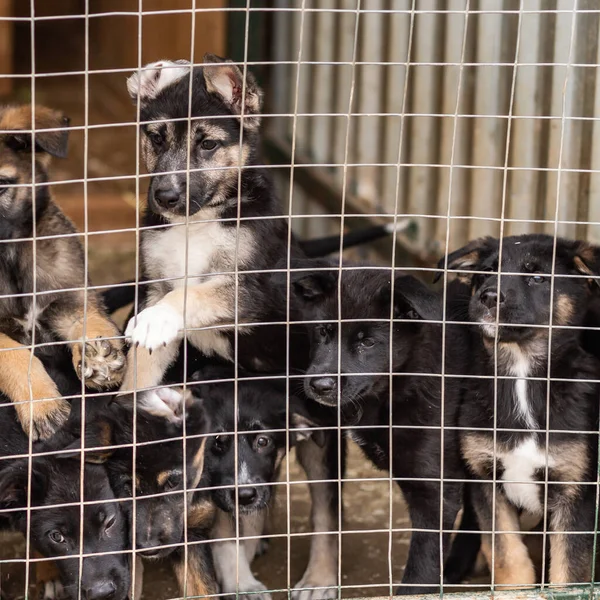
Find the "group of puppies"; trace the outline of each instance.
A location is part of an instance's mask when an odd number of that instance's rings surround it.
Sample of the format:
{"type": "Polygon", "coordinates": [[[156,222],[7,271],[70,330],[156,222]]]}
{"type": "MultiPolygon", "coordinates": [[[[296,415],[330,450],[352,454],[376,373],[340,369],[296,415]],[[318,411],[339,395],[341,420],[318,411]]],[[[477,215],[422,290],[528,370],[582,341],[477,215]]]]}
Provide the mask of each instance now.
{"type": "MultiPolygon", "coordinates": [[[[297,600],[338,597],[339,480],[344,477],[346,432],[379,469],[388,470],[403,492],[414,528],[399,594],[423,593],[465,579],[481,549],[499,586],[529,586],[539,578],[520,533],[522,512],[548,522],[550,559],[546,581],[560,585],[591,580],[595,519],[600,365],[597,338],[600,250],[586,243],[541,235],[479,239],[441,259],[438,268],[458,274],[440,290],[386,268],[340,262],[324,256],[340,248],[339,237],[301,243],[290,233],[288,212],[281,207],[262,159],[259,134],[262,93],[251,74],[216,56],[206,55],[200,68],[183,61],[151,63],[127,79],[128,92],[139,109],[143,160],[151,176],[140,242],[141,271],[137,287],[126,282],[100,296],[86,279],[84,254],[74,227],[51,200],[47,183],[50,157],[66,155],[68,121],[53,110],[32,106],[0,108],[0,393],[0,526],[24,532],[44,599],[83,596],[88,600],[120,600],[141,593],[143,565],[162,558],[171,562],[183,596],[235,594],[267,600],[266,586],[252,575],[251,561],[260,552],[282,460],[293,445],[310,487],[312,532],[309,563],[292,596],[297,600]],[[109,311],[136,300],[124,335],[110,320],[109,311]],[[451,535],[462,507],[461,525],[450,547],[451,535]]],[[[389,229],[378,228],[345,238],[345,246],[383,235],[389,229]]]]}

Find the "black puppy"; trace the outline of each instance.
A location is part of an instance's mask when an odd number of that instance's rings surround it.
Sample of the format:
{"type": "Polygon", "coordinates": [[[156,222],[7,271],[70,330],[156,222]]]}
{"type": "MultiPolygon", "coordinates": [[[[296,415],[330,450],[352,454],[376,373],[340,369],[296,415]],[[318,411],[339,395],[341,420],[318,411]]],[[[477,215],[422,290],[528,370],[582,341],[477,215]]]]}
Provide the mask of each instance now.
{"type": "Polygon", "coordinates": [[[28,440],[15,417],[14,407],[7,403],[0,405],[0,428],[2,435],[0,469],[0,525],[29,535],[31,558],[40,556],[54,561],[60,582],[45,581],[38,575],[38,583],[47,586],[42,591],[43,597],[51,598],[63,588],[69,597],[76,599],[80,589],[83,596],[89,600],[124,600],[130,592],[130,552],[128,523],[123,505],[117,502],[104,465],[95,463],[104,461],[103,457],[93,452],[86,453],[85,462],[82,467],[80,449],[81,441],[72,435],[78,428],[69,429],[70,422],[46,442],[35,443],[33,458],[10,458],[28,454],[28,440]],[[86,502],[83,509],[83,529],[81,529],[81,501],[86,502]],[[65,453],[50,455],[45,453],[70,450],[65,453]],[[85,556],[80,566],[79,552],[85,556]],[[27,511],[29,497],[31,510],[27,511]]]}
{"type": "MultiPolygon", "coordinates": [[[[211,418],[213,435],[208,440],[205,455],[205,485],[213,488],[213,497],[218,509],[212,538],[227,540],[213,544],[213,554],[222,592],[239,593],[243,598],[264,600],[271,597],[266,593],[258,593],[267,589],[253,574],[250,566],[259,549],[262,540],[258,536],[264,535],[267,516],[274,499],[280,466],[289,446],[300,443],[324,445],[326,439],[322,431],[314,430],[316,426],[303,401],[294,395],[286,402],[285,382],[243,379],[238,382],[237,431],[234,416],[234,382],[228,381],[201,384],[194,391],[202,396],[211,418]],[[244,539],[239,554],[235,543],[236,532],[235,519],[237,514],[240,536],[250,539],[244,539]],[[286,434],[289,425],[290,429],[289,438],[286,434]]],[[[205,368],[200,379],[226,378],[233,376],[232,369],[211,369],[210,376],[205,368]]],[[[327,551],[319,560],[330,561],[334,558],[327,551]]],[[[328,591],[314,591],[322,597],[327,597],[328,591]]],[[[317,556],[313,555],[313,569],[318,563],[317,556]]]]}
{"type": "MultiPolygon", "coordinates": [[[[305,381],[305,394],[322,404],[340,407],[343,426],[352,426],[351,435],[378,468],[389,470],[398,482],[408,505],[414,531],[399,594],[419,593],[436,590],[440,580],[440,541],[445,552],[461,499],[463,475],[456,431],[448,428],[441,434],[440,425],[455,426],[460,392],[451,377],[442,382],[442,325],[423,321],[442,319],[442,299],[413,277],[405,276],[395,277],[393,293],[389,270],[343,270],[340,283],[335,270],[296,272],[293,278],[294,291],[305,301],[307,320],[317,321],[311,330],[312,358],[305,381]],[[444,477],[443,493],[438,481],[444,477]],[[440,500],[444,501],[440,519],[440,500]],[[440,539],[440,527],[446,532],[440,539]],[[390,457],[390,434],[393,452],[390,457]],[[341,300],[341,316],[337,302],[341,300]],[[390,322],[393,313],[393,328],[390,322]]],[[[460,331],[448,342],[451,333],[447,330],[445,372],[459,372],[454,358],[460,355],[460,331]]]]}
{"type": "Polygon", "coordinates": [[[547,513],[550,536],[550,583],[559,584],[589,581],[592,567],[593,535],[580,535],[585,531],[595,531],[595,488],[587,483],[596,482],[598,433],[598,385],[588,380],[599,379],[599,362],[583,349],[580,329],[592,304],[597,301],[598,287],[593,278],[598,273],[600,252],[586,243],[531,234],[502,239],[482,238],[447,256],[447,267],[461,272],[459,276],[470,288],[465,301],[465,318],[474,323],[470,374],[478,377],[467,382],[459,420],[462,453],[474,482],[469,485],[470,498],[482,533],[482,548],[490,567],[494,553],[494,583],[514,586],[535,584],[535,570],[521,536],[502,532],[519,532],[519,512],[526,512],[540,519],[547,513]],[[494,493],[493,485],[476,482],[498,480],[494,493]],[[536,483],[548,481],[546,504],[544,487],[536,483]],[[495,521],[494,548],[491,532],[495,521]]]}
{"type": "Polygon", "coordinates": [[[139,407],[135,415],[130,407],[114,403],[96,415],[86,428],[86,446],[100,448],[110,457],[106,465],[113,488],[120,498],[134,500],[135,515],[132,504],[128,503],[132,531],[138,556],[147,561],[168,559],[173,568],[182,593],[191,596],[205,596],[218,592],[211,555],[207,543],[213,523],[214,507],[208,494],[196,489],[203,474],[204,453],[208,423],[206,413],[200,402],[189,394],[187,402],[179,391],[165,388],[157,391],[158,395],[169,393],[170,402],[179,402],[181,419],[178,423],[150,414],[139,407]]]}

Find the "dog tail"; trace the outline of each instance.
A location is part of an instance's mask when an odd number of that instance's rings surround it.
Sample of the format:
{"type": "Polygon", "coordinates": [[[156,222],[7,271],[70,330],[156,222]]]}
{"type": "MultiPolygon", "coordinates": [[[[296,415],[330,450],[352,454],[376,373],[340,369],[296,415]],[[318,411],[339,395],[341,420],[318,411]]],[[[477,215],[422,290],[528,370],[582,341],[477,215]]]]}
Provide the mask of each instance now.
{"type": "MultiPolygon", "coordinates": [[[[359,229],[343,234],[342,247],[344,249],[374,241],[387,236],[392,235],[394,231],[399,232],[407,228],[410,224],[408,220],[401,220],[396,223],[392,223],[359,229]]],[[[340,247],[340,235],[335,235],[308,240],[301,240],[299,243],[306,256],[310,258],[322,257],[339,251],[340,247]]]]}

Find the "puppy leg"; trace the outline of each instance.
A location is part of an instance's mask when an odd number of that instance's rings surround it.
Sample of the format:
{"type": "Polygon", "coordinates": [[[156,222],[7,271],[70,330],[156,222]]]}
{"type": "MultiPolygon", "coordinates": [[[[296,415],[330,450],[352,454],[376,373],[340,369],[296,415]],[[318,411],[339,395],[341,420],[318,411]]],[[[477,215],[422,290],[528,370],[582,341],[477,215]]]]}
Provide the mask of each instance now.
{"type": "Polygon", "coordinates": [[[173,569],[179,585],[181,598],[186,598],[205,597],[213,595],[219,592],[210,549],[207,543],[190,543],[187,549],[187,574],[185,566],[185,551],[179,550],[173,554],[173,569]]]}
{"type": "Polygon", "coordinates": [[[70,403],[60,397],[60,392],[40,361],[37,357],[31,355],[31,350],[19,344],[4,334],[0,334],[0,391],[15,403],[15,409],[23,430],[35,440],[49,438],[67,419],[70,412],[70,403]],[[41,401],[47,398],[54,398],[53,400],[41,401]]]}
{"type": "Polygon", "coordinates": [[[266,592],[266,587],[254,577],[249,562],[246,549],[243,542],[239,542],[239,551],[235,540],[230,538],[235,538],[235,529],[234,522],[230,514],[217,510],[216,520],[211,537],[218,541],[212,542],[212,550],[217,578],[221,586],[222,593],[239,594],[240,600],[271,600],[271,595],[266,592]],[[219,539],[227,540],[219,543],[219,539]]]}
{"type": "Polygon", "coordinates": [[[53,327],[62,339],[75,342],[72,346],[73,364],[78,376],[85,381],[86,386],[100,390],[117,385],[122,381],[125,365],[125,357],[123,349],[123,343],[121,339],[109,339],[120,335],[118,329],[98,307],[94,298],[90,294],[84,311],[83,298],[70,312],[64,311],[55,317],[53,327]],[[85,342],[76,341],[84,338],[85,331],[85,342]]]}
{"type": "Polygon", "coordinates": [[[247,560],[251,564],[258,553],[261,541],[260,536],[264,535],[266,522],[266,510],[261,510],[251,514],[240,515],[240,528],[243,536],[251,538],[243,541],[244,548],[246,553],[247,560]]]}
{"type": "MultiPolygon", "coordinates": [[[[64,589],[55,561],[36,562],[36,593],[38,600],[65,600],[69,597],[64,589]]],[[[36,553],[36,554],[37,559],[42,557],[36,553]]]]}
{"type": "Polygon", "coordinates": [[[492,527],[492,513],[493,507],[492,484],[478,484],[474,482],[471,489],[473,502],[482,534],[482,550],[491,572],[493,564],[493,581],[503,589],[516,588],[535,585],[536,580],[534,566],[520,533],[502,533],[509,531],[520,532],[519,516],[516,509],[509,503],[500,487],[497,487],[495,498],[495,535],[491,535],[492,527]],[[491,551],[494,543],[494,552],[491,551]]]}
{"type": "Polygon", "coordinates": [[[159,301],[140,312],[135,319],[131,320],[126,330],[126,336],[130,337],[133,343],[152,351],[181,339],[184,327],[193,328],[232,324],[234,315],[234,296],[235,290],[232,278],[227,276],[217,276],[208,279],[200,285],[188,286],[187,290],[179,288],[168,293],[159,301]]]}
{"type": "MultiPolygon", "coordinates": [[[[296,585],[292,595],[293,600],[309,600],[338,598],[338,519],[340,500],[338,481],[340,477],[338,466],[338,445],[337,432],[326,432],[324,446],[320,447],[311,439],[298,443],[296,449],[298,459],[306,473],[308,480],[322,480],[327,482],[321,483],[310,483],[312,531],[316,534],[312,536],[309,560],[305,573],[296,585]],[[324,532],[333,532],[329,536],[324,532]]],[[[345,449],[345,439],[342,438],[342,469],[344,469],[345,449]]]]}
{"type": "Polygon", "coordinates": [[[560,491],[561,496],[552,511],[550,522],[552,533],[550,539],[550,583],[554,584],[585,583],[591,581],[593,558],[594,534],[584,535],[580,533],[571,536],[567,532],[593,532],[595,527],[595,495],[591,486],[580,486],[564,485],[565,489],[560,491]]]}
{"type": "Polygon", "coordinates": [[[134,559],[135,561],[135,580],[132,580],[132,583],[129,595],[130,600],[140,600],[143,590],[143,580],[144,566],[143,561],[140,557],[136,555],[134,559]]]}
{"type": "Polygon", "coordinates": [[[164,347],[160,347],[153,352],[141,347],[132,347],[128,353],[126,370],[124,378],[119,394],[123,400],[132,398],[132,391],[138,390],[136,397],[138,405],[143,407],[151,413],[156,415],[174,419],[178,418],[177,411],[179,404],[180,396],[168,388],[160,389],[146,389],[160,385],[166,371],[176,358],[179,347],[178,342],[174,342],[164,347]]]}
{"type": "Polygon", "coordinates": [[[462,485],[453,483],[445,483],[443,490],[443,508],[442,519],[440,523],[440,485],[433,482],[407,482],[400,485],[409,508],[411,523],[414,529],[411,538],[408,556],[402,580],[402,584],[397,591],[398,595],[433,593],[438,592],[442,573],[440,557],[447,554],[450,538],[450,533],[439,534],[440,525],[446,532],[452,529],[462,500],[462,485]]]}

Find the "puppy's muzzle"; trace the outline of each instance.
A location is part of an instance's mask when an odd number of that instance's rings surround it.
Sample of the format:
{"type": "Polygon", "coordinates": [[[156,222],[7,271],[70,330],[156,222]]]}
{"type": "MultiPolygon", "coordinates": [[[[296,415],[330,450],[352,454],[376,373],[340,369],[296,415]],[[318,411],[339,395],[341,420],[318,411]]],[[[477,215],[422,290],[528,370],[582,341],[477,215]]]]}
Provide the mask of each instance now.
{"type": "Polygon", "coordinates": [[[166,187],[164,188],[157,188],[153,194],[154,203],[159,210],[160,211],[175,211],[185,204],[185,192],[182,193],[172,187],[166,187]]]}
{"type": "Polygon", "coordinates": [[[329,376],[323,377],[314,377],[309,380],[309,391],[308,389],[309,396],[321,403],[327,405],[333,405],[337,404],[337,383],[336,378],[329,376]]]}

